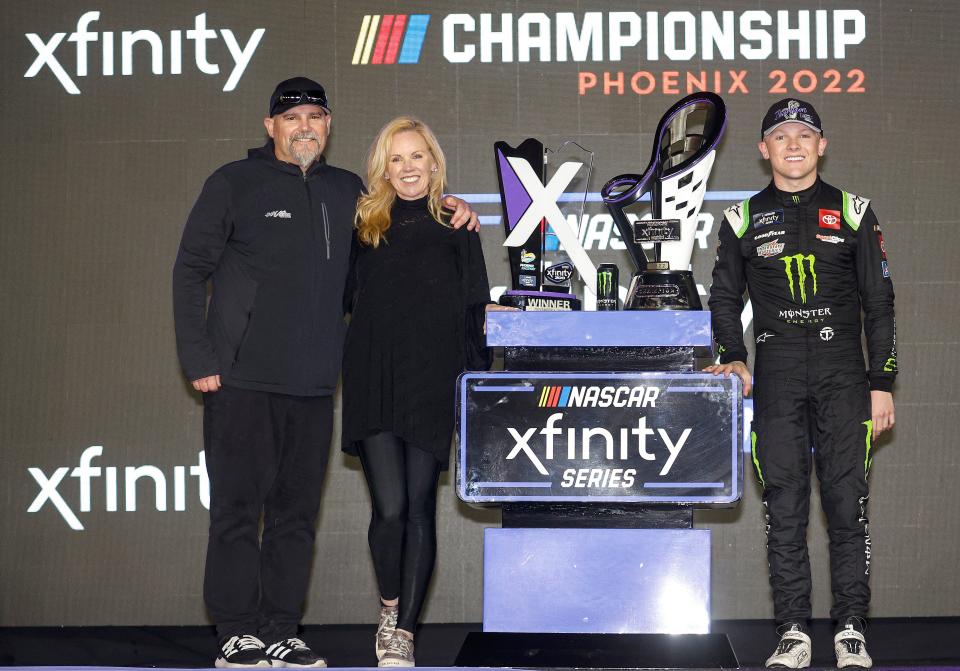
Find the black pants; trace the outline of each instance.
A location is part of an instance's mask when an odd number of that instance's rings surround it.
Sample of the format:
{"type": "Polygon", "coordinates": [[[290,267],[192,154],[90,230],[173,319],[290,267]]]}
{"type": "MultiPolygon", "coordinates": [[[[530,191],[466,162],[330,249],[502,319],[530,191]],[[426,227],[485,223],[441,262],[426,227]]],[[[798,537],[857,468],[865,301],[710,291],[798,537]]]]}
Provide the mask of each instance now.
{"type": "Polygon", "coordinates": [[[316,519],[320,503],[321,487],[328,460],[332,426],[332,397],[294,397],[222,386],[218,392],[204,393],[204,440],[210,487],[210,523],[203,596],[220,638],[241,634],[257,633],[267,643],[294,636],[301,618],[313,557],[316,519]],[[262,539],[258,532],[262,512],[263,518],[262,539]]]}
{"type": "Polygon", "coordinates": [[[870,399],[859,343],[844,349],[758,346],[754,392],[753,463],[763,487],[763,499],[767,520],[767,548],[775,615],[778,623],[810,619],[811,574],[806,540],[809,510],[811,460],[815,463],[823,509],[827,518],[833,603],[830,617],[841,620],[851,616],[866,617],[869,601],[870,540],[866,508],[868,499],[867,475],[871,461],[872,431],[870,399]]]}
{"type": "Polygon", "coordinates": [[[371,496],[373,510],[368,537],[381,596],[385,600],[399,599],[398,628],[413,632],[417,624],[435,563],[436,547],[436,495],[440,465],[431,453],[410,445],[391,433],[383,432],[362,440],[359,452],[365,476],[371,496]]]}

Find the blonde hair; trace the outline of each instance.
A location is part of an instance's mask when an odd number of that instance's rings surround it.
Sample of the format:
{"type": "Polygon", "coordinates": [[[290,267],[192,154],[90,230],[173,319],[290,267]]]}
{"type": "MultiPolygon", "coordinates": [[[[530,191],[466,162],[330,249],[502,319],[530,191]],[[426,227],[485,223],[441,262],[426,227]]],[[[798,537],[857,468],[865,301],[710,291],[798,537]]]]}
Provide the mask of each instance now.
{"type": "Polygon", "coordinates": [[[413,117],[401,116],[390,121],[379,131],[370,148],[366,165],[368,192],[362,195],[358,202],[355,224],[360,242],[375,247],[379,246],[391,224],[390,211],[397,197],[396,191],[386,178],[388,158],[393,139],[399,133],[411,131],[418,132],[424,140],[437,166],[437,172],[431,172],[428,193],[428,210],[435,220],[446,225],[441,203],[446,181],[446,161],[435,135],[424,123],[413,117]]]}

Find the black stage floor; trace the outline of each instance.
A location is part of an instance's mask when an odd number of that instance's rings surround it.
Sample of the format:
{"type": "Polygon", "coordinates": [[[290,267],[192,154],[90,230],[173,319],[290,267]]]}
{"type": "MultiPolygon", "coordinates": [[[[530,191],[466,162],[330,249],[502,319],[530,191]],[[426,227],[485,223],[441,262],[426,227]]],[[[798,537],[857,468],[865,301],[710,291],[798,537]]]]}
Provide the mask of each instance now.
{"type": "MultiPolygon", "coordinates": [[[[146,627],[26,627],[0,628],[0,666],[210,668],[213,664],[215,648],[212,628],[203,626],[169,627],[147,626],[146,627]]],[[[960,669],[960,617],[950,618],[882,618],[871,620],[867,635],[869,649],[877,668],[930,667],[960,669]]],[[[337,667],[368,667],[375,664],[372,649],[374,625],[306,625],[301,637],[337,667]]],[[[773,623],[766,620],[720,620],[713,622],[712,632],[727,634],[742,668],[760,667],[775,645],[776,637],[773,623]]],[[[422,627],[417,636],[417,659],[419,667],[451,667],[467,633],[481,630],[480,624],[429,624],[422,627]]],[[[833,631],[829,620],[816,620],[812,626],[814,667],[829,668],[833,665],[832,638],[833,631]]]]}

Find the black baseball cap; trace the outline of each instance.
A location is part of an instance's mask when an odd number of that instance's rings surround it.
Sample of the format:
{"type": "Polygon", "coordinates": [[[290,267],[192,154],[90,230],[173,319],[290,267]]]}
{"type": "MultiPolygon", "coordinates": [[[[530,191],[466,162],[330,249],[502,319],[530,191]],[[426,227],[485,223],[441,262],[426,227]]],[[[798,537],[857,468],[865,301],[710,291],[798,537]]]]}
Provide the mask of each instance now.
{"type": "Polygon", "coordinates": [[[327,96],[322,85],[311,79],[304,77],[294,77],[278,83],[270,99],[268,116],[272,117],[299,105],[306,104],[314,104],[323,107],[326,111],[330,112],[327,96]]]}
{"type": "Polygon", "coordinates": [[[821,118],[810,103],[798,99],[788,98],[774,103],[767,112],[762,121],[761,139],[777,127],[785,123],[794,122],[804,124],[818,133],[823,134],[821,118]]]}

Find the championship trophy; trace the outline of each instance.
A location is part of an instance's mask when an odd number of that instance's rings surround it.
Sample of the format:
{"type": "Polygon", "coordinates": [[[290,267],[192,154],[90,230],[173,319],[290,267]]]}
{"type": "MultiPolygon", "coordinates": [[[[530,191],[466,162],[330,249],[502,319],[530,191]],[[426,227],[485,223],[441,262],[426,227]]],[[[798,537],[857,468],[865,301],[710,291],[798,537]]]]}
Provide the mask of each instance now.
{"type": "Polygon", "coordinates": [[[580,223],[593,163],[593,154],[572,142],[564,143],[556,152],[549,152],[539,140],[529,138],[515,148],[502,141],[494,143],[495,157],[503,209],[503,220],[513,287],[501,296],[500,304],[532,311],[565,311],[581,309],[581,302],[572,291],[570,284],[576,270],[590,287],[596,282],[596,269],[579,242],[578,231],[571,226],[557,202],[579,204],[579,213],[574,219],[580,223]],[[561,244],[568,258],[553,259],[553,264],[546,265],[547,254],[559,256],[556,246],[549,252],[545,243],[548,225],[556,240],[561,244]],[[548,176],[548,157],[551,153],[558,168],[548,176]],[[572,183],[577,193],[578,198],[571,199],[566,191],[572,183]]]}
{"type": "Polygon", "coordinates": [[[624,302],[624,310],[701,310],[702,306],[690,267],[698,214],[702,205],[708,179],[715,159],[716,149],[726,126],[726,111],[724,101],[716,94],[704,92],[687,96],[672,106],[658,124],[650,163],[642,175],[628,174],[616,176],[604,185],[601,194],[637,267],[624,302]],[[652,243],[654,260],[648,260],[643,245],[652,243]],[[649,206],[640,203],[649,192],[649,206]],[[650,218],[642,218],[648,208],[650,218]]]}

